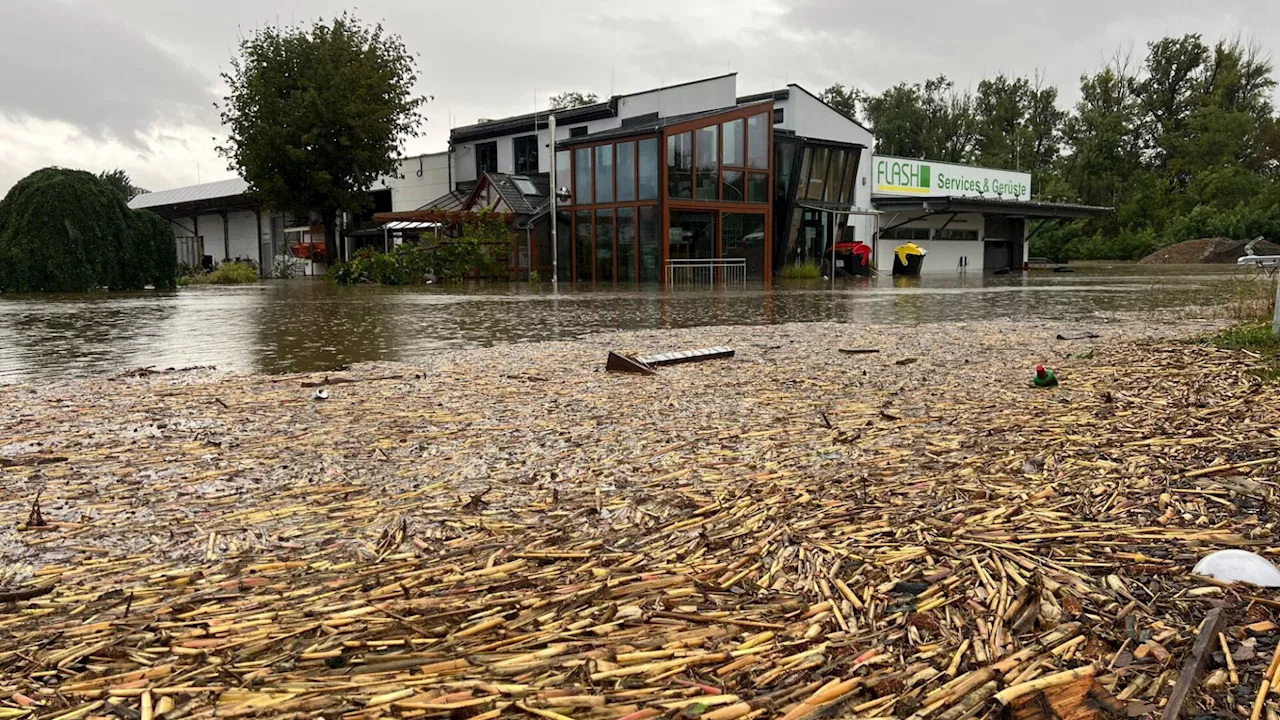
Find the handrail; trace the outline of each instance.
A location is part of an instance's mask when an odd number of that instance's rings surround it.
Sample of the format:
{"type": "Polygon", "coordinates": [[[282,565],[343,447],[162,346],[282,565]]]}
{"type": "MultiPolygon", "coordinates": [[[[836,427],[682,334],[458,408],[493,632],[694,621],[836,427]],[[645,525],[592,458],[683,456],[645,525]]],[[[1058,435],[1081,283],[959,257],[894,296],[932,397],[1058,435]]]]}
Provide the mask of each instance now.
{"type": "Polygon", "coordinates": [[[720,284],[725,285],[731,284],[746,287],[746,258],[700,258],[698,259],[668,259],[666,267],[666,278],[668,287],[681,286],[710,285],[720,284]]]}

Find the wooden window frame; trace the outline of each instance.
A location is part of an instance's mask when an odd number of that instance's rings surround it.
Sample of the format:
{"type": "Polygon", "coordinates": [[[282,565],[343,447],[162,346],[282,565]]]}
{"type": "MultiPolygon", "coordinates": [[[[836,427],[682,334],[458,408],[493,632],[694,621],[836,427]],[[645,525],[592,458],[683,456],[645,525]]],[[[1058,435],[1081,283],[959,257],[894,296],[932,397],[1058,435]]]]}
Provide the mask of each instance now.
{"type": "Polygon", "coordinates": [[[578,223],[572,222],[570,243],[572,270],[569,281],[576,283],[590,282],[593,287],[598,285],[595,270],[595,257],[597,238],[595,215],[597,210],[612,210],[614,214],[614,275],[613,286],[619,286],[617,242],[618,235],[617,210],[621,208],[633,208],[633,255],[635,284],[640,284],[639,247],[639,207],[655,207],[660,213],[663,206],[663,193],[662,188],[665,184],[665,175],[662,151],[662,135],[654,131],[634,135],[617,137],[591,142],[576,143],[566,148],[570,153],[570,176],[576,178],[577,162],[577,150],[584,149],[588,150],[592,159],[592,203],[577,204],[576,189],[569,205],[558,208],[568,210],[576,219],[576,212],[589,210],[592,214],[592,237],[590,242],[592,255],[592,277],[588,280],[578,278],[577,243],[578,223]],[[659,198],[647,200],[639,200],[640,141],[652,138],[657,140],[659,176],[659,198]],[[630,201],[617,201],[617,143],[634,142],[635,148],[632,177],[635,188],[635,199],[630,201]],[[609,146],[613,160],[611,178],[613,186],[613,202],[601,203],[594,202],[596,195],[596,147],[609,146]]]}

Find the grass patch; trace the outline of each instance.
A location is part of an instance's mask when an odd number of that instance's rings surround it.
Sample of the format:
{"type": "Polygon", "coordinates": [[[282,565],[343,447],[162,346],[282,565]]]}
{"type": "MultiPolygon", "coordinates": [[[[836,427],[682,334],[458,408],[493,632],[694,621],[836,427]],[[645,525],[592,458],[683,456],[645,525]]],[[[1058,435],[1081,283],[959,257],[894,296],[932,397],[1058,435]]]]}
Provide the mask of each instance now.
{"type": "Polygon", "coordinates": [[[1227,329],[1208,339],[1209,344],[1219,348],[1244,351],[1256,356],[1258,368],[1252,373],[1265,382],[1272,382],[1280,380],[1280,337],[1272,334],[1270,322],[1237,325],[1227,329]]]}
{"type": "Polygon", "coordinates": [[[780,277],[784,279],[818,279],[822,277],[821,268],[817,262],[811,261],[804,261],[806,262],[795,263],[785,266],[781,270],[780,277]]]}
{"type": "Polygon", "coordinates": [[[180,276],[177,283],[181,286],[219,284],[252,284],[258,282],[259,278],[257,271],[252,266],[242,263],[224,263],[211,272],[180,276]]]}

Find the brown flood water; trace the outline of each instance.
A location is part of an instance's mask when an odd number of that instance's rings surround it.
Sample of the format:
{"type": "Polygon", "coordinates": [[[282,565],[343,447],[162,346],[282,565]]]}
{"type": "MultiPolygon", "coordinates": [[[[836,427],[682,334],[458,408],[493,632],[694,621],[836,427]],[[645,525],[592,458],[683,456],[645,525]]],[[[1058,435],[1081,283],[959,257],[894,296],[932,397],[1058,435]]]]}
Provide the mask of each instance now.
{"type": "Polygon", "coordinates": [[[328,370],[362,361],[412,361],[430,351],[567,338],[600,331],[818,321],[905,324],[993,319],[1078,321],[1083,327],[1101,314],[1211,305],[1226,300],[1232,293],[1235,266],[1178,266],[1098,265],[1066,273],[1039,271],[1000,276],[973,274],[843,280],[834,284],[815,281],[731,290],[593,289],[507,284],[414,288],[336,287],[317,279],[270,281],[251,286],[187,288],[174,292],[0,297],[0,384],[104,375],[131,368],[204,366],[275,373],[328,370]]]}

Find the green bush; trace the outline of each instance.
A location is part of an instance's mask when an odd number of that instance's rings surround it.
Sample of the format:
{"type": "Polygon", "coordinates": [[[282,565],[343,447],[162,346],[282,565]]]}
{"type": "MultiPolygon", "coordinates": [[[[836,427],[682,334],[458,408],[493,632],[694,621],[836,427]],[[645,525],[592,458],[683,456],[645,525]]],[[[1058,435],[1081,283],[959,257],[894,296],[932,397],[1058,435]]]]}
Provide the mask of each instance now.
{"type": "Polygon", "coordinates": [[[178,284],[185,286],[192,285],[225,284],[252,284],[258,282],[259,274],[252,265],[245,263],[227,262],[210,272],[185,275],[178,279],[178,284]]]}
{"type": "Polygon", "coordinates": [[[408,242],[398,246],[388,253],[381,253],[367,247],[357,251],[350,261],[333,264],[329,271],[330,279],[339,284],[413,285],[425,283],[433,279],[440,282],[458,282],[477,272],[487,278],[507,278],[507,259],[515,236],[499,216],[483,212],[464,225],[460,238],[432,239],[430,247],[408,242]]]}
{"type": "Polygon", "coordinates": [[[822,271],[820,265],[814,261],[804,261],[791,264],[783,267],[780,272],[780,276],[785,279],[818,279],[822,277],[822,271]]]}
{"type": "Polygon", "coordinates": [[[72,292],[96,289],[135,290],[150,285],[165,289],[174,285],[176,273],[176,252],[173,235],[167,223],[149,212],[130,210],[121,196],[108,184],[88,172],[46,167],[19,181],[0,202],[0,291],[35,292],[72,292]]]}

